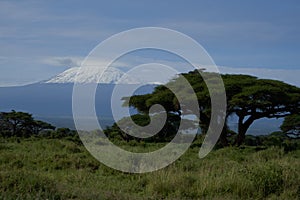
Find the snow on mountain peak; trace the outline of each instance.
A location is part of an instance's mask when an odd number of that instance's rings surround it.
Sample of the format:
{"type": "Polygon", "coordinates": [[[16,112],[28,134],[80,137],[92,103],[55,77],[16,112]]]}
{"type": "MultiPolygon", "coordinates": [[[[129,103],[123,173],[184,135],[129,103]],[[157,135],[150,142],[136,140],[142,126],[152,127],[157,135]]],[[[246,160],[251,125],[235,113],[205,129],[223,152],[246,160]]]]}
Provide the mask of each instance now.
{"type": "Polygon", "coordinates": [[[116,68],[112,67],[107,68],[104,72],[102,76],[101,75],[101,68],[94,67],[90,68],[86,68],[78,73],[80,69],[80,67],[73,67],[59,74],[53,78],[45,82],[48,83],[95,83],[116,84],[137,84],[141,82],[137,79],[137,78],[129,76],[122,71],[116,68]]]}

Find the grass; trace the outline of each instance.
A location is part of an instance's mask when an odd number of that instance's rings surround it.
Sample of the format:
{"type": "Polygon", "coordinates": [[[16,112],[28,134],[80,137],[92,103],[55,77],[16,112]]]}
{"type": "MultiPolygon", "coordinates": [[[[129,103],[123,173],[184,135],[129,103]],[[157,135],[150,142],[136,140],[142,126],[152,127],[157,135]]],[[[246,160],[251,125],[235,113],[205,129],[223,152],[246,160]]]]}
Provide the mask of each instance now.
{"type": "MultiPolygon", "coordinates": [[[[17,140],[9,139],[1,139],[0,146],[0,199],[300,199],[300,150],[285,152],[282,148],[274,147],[258,151],[252,147],[239,148],[229,147],[213,151],[204,159],[198,159],[199,147],[190,148],[183,156],[174,163],[163,169],[155,172],[143,174],[132,174],[124,173],[108,168],[93,158],[83,147],[65,139],[46,139],[30,138],[17,140]]],[[[142,148],[139,144],[125,147],[134,151],[144,148],[153,149],[150,144],[143,144],[142,148]]]]}

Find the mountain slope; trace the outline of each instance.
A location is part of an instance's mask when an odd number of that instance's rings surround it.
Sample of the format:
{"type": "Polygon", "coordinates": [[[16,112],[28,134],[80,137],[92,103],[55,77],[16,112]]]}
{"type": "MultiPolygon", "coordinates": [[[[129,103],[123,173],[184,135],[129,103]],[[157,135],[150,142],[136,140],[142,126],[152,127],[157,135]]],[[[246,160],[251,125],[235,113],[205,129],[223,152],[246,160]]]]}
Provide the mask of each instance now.
{"type": "Polygon", "coordinates": [[[67,70],[47,81],[44,82],[47,83],[91,83],[112,84],[118,84],[121,77],[122,77],[122,84],[137,84],[141,82],[135,77],[130,77],[122,71],[116,68],[112,67],[106,68],[108,69],[104,71],[102,77],[101,74],[101,68],[94,67],[92,68],[84,68],[84,70],[79,70],[81,69],[78,67],[74,67],[67,70]]]}
{"type": "MultiPolygon", "coordinates": [[[[10,111],[13,109],[18,111],[22,111],[32,113],[36,119],[40,119],[49,122],[58,127],[68,127],[73,129],[75,128],[73,120],[72,109],[72,101],[73,83],[37,83],[24,86],[10,87],[0,87],[0,111],[10,111]]],[[[96,91],[95,98],[96,112],[100,122],[104,127],[110,125],[114,122],[112,116],[111,103],[112,94],[116,84],[98,84],[96,91]]],[[[156,85],[145,85],[137,90],[134,94],[140,94],[151,93],[156,85]]],[[[123,89],[124,93],[129,95],[130,88],[137,86],[133,84],[126,85],[120,85],[123,89]]],[[[131,113],[137,112],[131,109],[131,113]]]]}

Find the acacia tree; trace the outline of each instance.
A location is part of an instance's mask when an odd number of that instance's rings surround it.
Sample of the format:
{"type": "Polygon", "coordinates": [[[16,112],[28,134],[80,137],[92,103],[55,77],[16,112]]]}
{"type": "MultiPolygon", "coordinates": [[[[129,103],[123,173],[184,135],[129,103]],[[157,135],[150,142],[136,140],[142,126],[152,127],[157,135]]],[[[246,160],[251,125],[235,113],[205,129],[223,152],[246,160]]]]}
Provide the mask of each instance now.
{"type": "MultiPolygon", "coordinates": [[[[300,106],[300,89],[280,81],[273,80],[259,79],[256,77],[245,75],[222,75],[225,85],[227,100],[227,112],[226,117],[233,115],[238,116],[238,134],[235,140],[234,144],[241,145],[245,138],[246,132],[254,121],[263,118],[278,118],[287,116],[298,111],[300,106]]],[[[147,113],[152,105],[156,104],[160,104],[164,106],[167,112],[172,113],[177,113],[179,117],[185,105],[179,105],[177,100],[174,94],[164,86],[158,86],[152,94],[134,96],[130,98],[125,98],[127,105],[137,108],[140,112],[147,113]]],[[[205,133],[209,124],[211,112],[210,97],[209,93],[204,81],[197,71],[182,74],[191,84],[197,96],[199,104],[200,120],[200,126],[203,132],[205,133]]],[[[175,85],[182,94],[187,98],[189,97],[188,93],[184,94],[185,90],[184,85],[181,85],[177,78],[166,85],[175,85]]],[[[228,126],[225,125],[220,139],[224,145],[228,144],[226,139],[228,126]]],[[[208,78],[210,73],[206,72],[208,78]]]]}
{"type": "MultiPolygon", "coordinates": [[[[192,111],[188,110],[187,105],[179,104],[179,102],[175,95],[169,88],[171,88],[183,99],[186,104],[188,104],[193,101],[190,94],[190,90],[183,82],[183,77],[188,81],[194,90],[196,94],[198,101],[200,117],[199,121],[202,132],[205,134],[209,126],[211,110],[210,103],[211,101],[208,89],[203,79],[199,74],[199,71],[194,70],[188,73],[183,73],[181,77],[178,77],[172,80],[164,86],[157,86],[151,94],[140,95],[136,95],[131,97],[126,97],[122,99],[125,100],[124,106],[130,106],[135,108],[141,113],[146,115],[150,113],[149,112],[150,107],[156,104],[159,104],[163,106],[167,113],[168,118],[166,123],[170,124],[162,131],[171,132],[167,135],[176,134],[175,130],[180,126],[180,122],[183,118],[182,113],[189,114],[196,114],[192,111]]],[[[210,81],[212,85],[217,74],[213,73],[204,72],[206,73],[206,81],[210,81]]],[[[193,121],[188,122],[184,122],[194,127],[193,121]]]]}
{"type": "Polygon", "coordinates": [[[30,135],[39,133],[39,131],[46,129],[55,129],[55,127],[45,122],[39,121],[35,121],[31,114],[23,112],[17,112],[14,110],[10,111],[12,112],[1,112],[0,115],[0,131],[2,135],[7,136],[15,136],[19,137],[24,136],[30,136],[30,135]]]}
{"type": "Polygon", "coordinates": [[[30,130],[30,128],[34,122],[34,120],[31,114],[26,113],[22,112],[17,112],[14,110],[10,111],[12,112],[2,112],[1,115],[1,123],[6,129],[5,131],[10,133],[10,135],[15,136],[22,136],[27,134],[30,130]]]}
{"type": "MultiPolygon", "coordinates": [[[[300,103],[300,89],[294,86],[284,83],[280,81],[273,80],[257,79],[251,80],[251,84],[245,84],[241,86],[241,90],[234,92],[227,89],[228,93],[232,93],[228,98],[228,110],[227,108],[229,114],[236,114],[238,117],[238,134],[236,139],[235,144],[239,146],[244,141],[246,132],[254,121],[263,118],[280,118],[285,117],[289,115],[298,111],[300,103]]],[[[235,84],[240,84],[240,81],[235,84]]]]}

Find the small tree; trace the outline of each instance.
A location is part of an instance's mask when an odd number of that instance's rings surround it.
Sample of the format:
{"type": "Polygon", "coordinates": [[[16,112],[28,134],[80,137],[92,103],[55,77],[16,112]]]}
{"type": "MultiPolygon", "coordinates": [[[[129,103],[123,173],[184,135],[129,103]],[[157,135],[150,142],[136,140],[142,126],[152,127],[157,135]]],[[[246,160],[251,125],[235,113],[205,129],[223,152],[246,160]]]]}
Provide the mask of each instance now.
{"type": "Polygon", "coordinates": [[[7,137],[14,136],[20,137],[25,136],[29,136],[34,134],[38,134],[41,130],[47,129],[51,129],[53,130],[56,128],[50,124],[47,123],[39,120],[35,121],[31,114],[23,112],[17,112],[14,110],[10,111],[12,112],[1,112],[0,115],[0,131],[2,135],[7,137]]]}
{"type": "Polygon", "coordinates": [[[32,132],[37,135],[40,131],[45,130],[55,130],[55,127],[50,124],[39,120],[35,120],[33,124],[32,125],[32,132]]]}
{"type": "Polygon", "coordinates": [[[31,128],[34,123],[34,120],[31,114],[26,113],[22,112],[17,112],[14,110],[10,111],[12,112],[5,112],[1,113],[2,119],[2,123],[5,128],[6,128],[6,131],[10,132],[10,135],[13,136],[24,136],[30,134],[31,128]]]}

